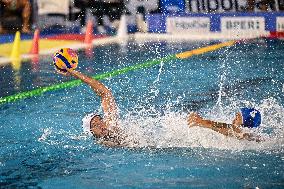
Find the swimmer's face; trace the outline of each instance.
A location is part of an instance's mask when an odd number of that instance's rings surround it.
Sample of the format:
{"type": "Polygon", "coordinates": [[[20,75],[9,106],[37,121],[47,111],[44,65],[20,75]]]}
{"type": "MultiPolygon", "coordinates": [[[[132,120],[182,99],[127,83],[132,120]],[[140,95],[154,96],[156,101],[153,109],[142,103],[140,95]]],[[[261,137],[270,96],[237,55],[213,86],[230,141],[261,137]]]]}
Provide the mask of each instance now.
{"type": "Polygon", "coordinates": [[[237,112],[234,121],[233,119],[233,124],[238,126],[243,124],[243,120],[242,115],[239,111],[238,114],[237,112]]]}
{"type": "Polygon", "coordinates": [[[91,124],[90,130],[92,133],[94,135],[98,137],[102,137],[102,136],[106,135],[107,132],[106,125],[101,116],[98,115],[94,116],[91,120],[90,124],[91,124]]]}

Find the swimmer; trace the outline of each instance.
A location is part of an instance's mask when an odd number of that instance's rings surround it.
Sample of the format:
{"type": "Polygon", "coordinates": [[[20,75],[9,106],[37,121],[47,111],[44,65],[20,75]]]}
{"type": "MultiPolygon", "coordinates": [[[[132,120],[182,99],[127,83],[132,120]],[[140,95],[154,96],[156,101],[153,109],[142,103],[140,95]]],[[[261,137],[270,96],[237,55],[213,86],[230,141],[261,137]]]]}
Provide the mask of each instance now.
{"type": "Polygon", "coordinates": [[[189,127],[198,126],[211,129],[222,134],[226,136],[236,137],[238,139],[244,139],[246,140],[260,142],[261,140],[259,136],[255,136],[252,134],[243,132],[243,128],[245,127],[250,128],[255,128],[260,126],[261,122],[261,115],[259,111],[253,108],[242,108],[240,112],[237,112],[234,119],[231,124],[224,123],[203,119],[201,116],[194,112],[194,113],[189,114],[188,121],[188,123],[189,127]]]}
{"type": "Polygon", "coordinates": [[[90,132],[94,137],[98,139],[98,142],[107,146],[123,146],[127,145],[125,140],[127,136],[118,126],[118,109],[114,98],[110,89],[109,89],[102,83],[92,78],[85,75],[78,71],[72,70],[65,67],[69,74],[67,74],[79,79],[90,86],[99,97],[101,97],[101,104],[104,115],[94,114],[86,115],[83,121],[84,130],[90,132]]]}

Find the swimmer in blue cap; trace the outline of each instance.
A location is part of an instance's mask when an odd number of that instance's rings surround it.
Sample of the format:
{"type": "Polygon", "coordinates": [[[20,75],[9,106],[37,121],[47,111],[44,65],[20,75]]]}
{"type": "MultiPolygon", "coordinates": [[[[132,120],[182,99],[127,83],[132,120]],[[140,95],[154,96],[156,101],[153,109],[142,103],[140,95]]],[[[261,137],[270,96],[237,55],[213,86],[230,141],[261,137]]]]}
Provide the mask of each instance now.
{"type": "Polygon", "coordinates": [[[239,139],[253,140],[259,142],[260,142],[260,138],[249,133],[244,133],[243,130],[244,127],[251,128],[256,128],[260,126],[261,122],[261,115],[259,111],[253,108],[241,108],[240,112],[236,113],[236,115],[234,119],[231,124],[224,123],[203,119],[201,116],[194,112],[194,113],[189,114],[188,121],[188,123],[189,127],[198,126],[206,128],[209,128],[222,134],[228,136],[234,136],[239,139]]]}

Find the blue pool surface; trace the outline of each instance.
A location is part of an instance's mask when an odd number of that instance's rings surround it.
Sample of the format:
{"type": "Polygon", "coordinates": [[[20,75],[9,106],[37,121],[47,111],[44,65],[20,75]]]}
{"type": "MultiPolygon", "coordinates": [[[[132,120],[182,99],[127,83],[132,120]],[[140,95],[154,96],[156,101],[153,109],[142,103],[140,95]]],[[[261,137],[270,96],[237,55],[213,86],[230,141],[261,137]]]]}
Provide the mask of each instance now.
{"type": "MultiPolygon", "coordinates": [[[[250,188],[284,188],[284,96],[284,72],[283,68],[284,52],[284,41],[260,39],[182,60],[173,60],[145,69],[136,70],[101,81],[112,90],[120,110],[120,126],[139,142],[138,146],[130,144],[127,148],[111,148],[97,144],[95,139],[82,133],[82,119],[86,114],[100,109],[100,100],[87,85],[47,92],[43,95],[0,105],[0,188],[83,188],[250,188]],[[253,106],[260,110],[263,118],[261,127],[252,131],[264,138],[264,142],[242,141],[227,137],[207,129],[196,127],[188,128],[186,121],[188,112],[196,111],[206,118],[230,123],[237,111],[243,106],[253,106]]],[[[89,56],[83,50],[79,52],[79,70],[89,75],[94,75],[141,63],[185,51],[212,44],[217,42],[155,42],[139,43],[131,41],[125,45],[114,44],[94,48],[89,56]]],[[[39,62],[23,62],[19,71],[14,71],[10,65],[0,67],[0,97],[12,95],[17,93],[71,80],[73,78],[57,75],[51,63],[51,56],[41,57],[39,62]]]]}

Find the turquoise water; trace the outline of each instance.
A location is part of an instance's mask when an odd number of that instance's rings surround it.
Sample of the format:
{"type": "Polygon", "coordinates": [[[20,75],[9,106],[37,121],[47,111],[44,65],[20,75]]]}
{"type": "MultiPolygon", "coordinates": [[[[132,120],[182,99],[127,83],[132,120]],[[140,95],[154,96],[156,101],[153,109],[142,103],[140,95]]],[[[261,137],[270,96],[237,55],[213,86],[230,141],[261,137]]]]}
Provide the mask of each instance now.
{"type": "MultiPolygon", "coordinates": [[[[0,148],[0,188],[257,188],[284,188],[284,142],[283,137],[284,117],[284,81],[283,66],[284,54],[283,41],[272,41],[258,40],[183,60],[173,60],[148,69],[132,71],[103,81],[113,92],[120,110],[120,126],[127,131],[129,135],[139,141],[139,146],[130,143],[128,148],[110,148],[97,144],[95,139],[82,134],[81,121],[85,114],[100,109],[100,102],[89,87],[85,85],[46,93],[42,96],[31,98],[0,106],[0,148]],[[198,111],[204,117],[216,120],[230,122],[239,108],[245,106],[254,106],[262,112],[264,122],[258,130],[252,130],[266,139],[260,143],[245,141],[239,141],[199,127],[187,128],[186,117],[190,111],[198,111]]],[[[124,45],[113,45],[94,48],[89,58],[83,50],[79,52],[80,66],[79,70],[90,75],[98,74],[155,59],[214,43],[214,42],[169,43],[165,42],[155,43],[140,43],[130,42],[124,45]]],[[[50,64],[51,57],[42,57],[39,63],[24,62],[17,73],[9,65],[0,68],[0,97],[72,79],[58,75],[50,64]]]]}

